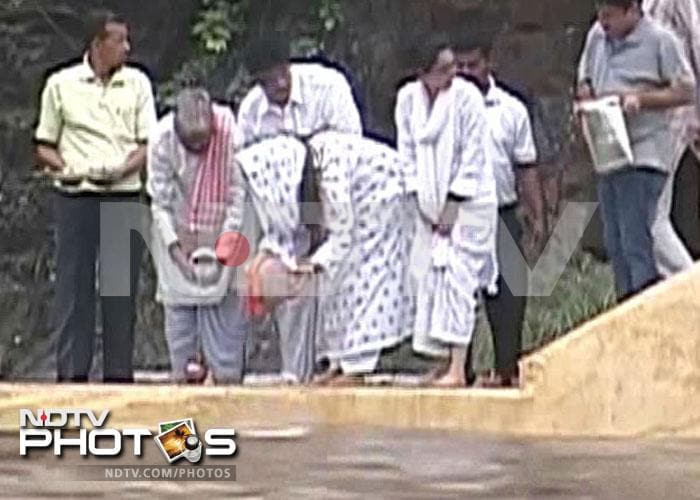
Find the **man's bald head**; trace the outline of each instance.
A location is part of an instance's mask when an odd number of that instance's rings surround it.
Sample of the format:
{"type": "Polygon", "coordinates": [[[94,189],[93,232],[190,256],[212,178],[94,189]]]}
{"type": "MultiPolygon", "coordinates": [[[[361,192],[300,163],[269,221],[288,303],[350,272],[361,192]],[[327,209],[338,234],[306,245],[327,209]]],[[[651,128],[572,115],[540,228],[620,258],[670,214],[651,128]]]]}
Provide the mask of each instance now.
{"type": "Polygon", "coordinates": [[[190,88],[180,91],[176,97],[175,107],[175,130],[180,140],[187,149],[196,152],[202,152],[209,143],[213,129],[213,115],[211,99],[207,91],[200,88],[190,88]]]}

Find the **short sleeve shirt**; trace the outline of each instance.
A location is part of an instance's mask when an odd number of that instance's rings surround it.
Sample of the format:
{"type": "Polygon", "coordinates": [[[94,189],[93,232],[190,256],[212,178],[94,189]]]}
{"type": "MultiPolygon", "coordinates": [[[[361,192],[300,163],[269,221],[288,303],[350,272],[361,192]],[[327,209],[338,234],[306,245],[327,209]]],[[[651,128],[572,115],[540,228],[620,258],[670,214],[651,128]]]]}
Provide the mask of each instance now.
{"type": "Polygon", "coordinates": [[[515,170],[516,165],[531,165],[537,161],[537,153],[535,145],[530,117],[526,107],[517,97],[508,92],[491,79],[491,84],[485,98],[486,113],[489,125],[488,154],[493,166],[498,200],[500,207],[516,203],[518,199],[516,187],[515,170]]]}
{"type": "MultiPolygon", "coordinates": [[[[680,42],[674,34],[644,16],[633,31],[625,39],[615,40],[608,38],[600,25],[596,23],[589,33],[579,67],[579,81],[589,81],[596,95],[634,91],[650,90],[680,79],[694,80],[687,60],[684,56],[680,42]]],[[[649,167],[669,172],[673,146],[671,123],[673,110],[645,110],[639,113],[625,116],[633,150],[635,166],[649,167]]]]}
{"type": "MultiPolygon", "coordinates": [[[[124,67],[116,72],[106,84],[97,77],[85,58],[83,62],[55,72],[48,79],[42,93],[38,126],[35,132],[35,140],[55,145],[69,169],[78,174],[87,175],[91,168],[104,168],[108,170],[120,166],[138,145],[146,142],[157,120],[151,83],[144,73],[134,67],[124,67]]],[[[136,173],[109,188],[113,190],[130,192],[141,190],[140,174],[136,173]]],[[[78,187],[70,191],[102,191],[100,187],[90,183],[86,180],[78,187]]]]}

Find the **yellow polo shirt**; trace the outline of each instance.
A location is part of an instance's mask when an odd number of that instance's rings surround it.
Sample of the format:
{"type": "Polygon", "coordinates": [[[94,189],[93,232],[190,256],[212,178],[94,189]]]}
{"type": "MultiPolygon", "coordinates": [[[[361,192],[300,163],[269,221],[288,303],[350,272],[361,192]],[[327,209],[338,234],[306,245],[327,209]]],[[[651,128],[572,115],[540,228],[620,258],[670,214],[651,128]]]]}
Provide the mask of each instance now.
{"type": "MultiPolygon", "coordinates": [[[[154,98],[150,81],[146,75],[138,69],[126,66],[117,71],[106,84],[96,77],[85,56],[83,62],[55,72],[48,79],[42,93],[39,121],[35,134],[35,140],[55,145],[68,167],[78,174],[86,176],[91,168],[105,168],[109,170],[120,166],[137,146],[145,143],[156,121],[154,98]]],[[[80,191],[97,192],[109,191],[134,192],[141,190],[140,174],[136,173],[106,188],[101,187],[84,180],[81,185],[68,187],[57,183],[59,189],[72,192],[80,191]]]]}

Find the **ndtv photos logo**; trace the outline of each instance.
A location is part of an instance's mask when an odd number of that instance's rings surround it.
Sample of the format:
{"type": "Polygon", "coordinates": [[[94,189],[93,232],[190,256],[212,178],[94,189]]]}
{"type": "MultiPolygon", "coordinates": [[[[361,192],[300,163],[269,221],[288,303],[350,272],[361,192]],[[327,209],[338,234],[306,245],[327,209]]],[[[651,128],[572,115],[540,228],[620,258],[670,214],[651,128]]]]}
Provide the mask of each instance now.
{"type": "Polygon", "coordinates": [[[183,458],[194,464],[201,460],[203,449],[206,456],[217,457],[230,457],[235,455],[237,448],[235,441],[235,430],[231,428],[206,429],[203,439],[197,434],[193,419],[190,418],[159,423],[158,434],[154,437],[152,432],[144,428],[134,428],[118,430],[105,426],[111,410],[104,410],[99,414],[87,409],[41,409],[37,410],[19,409],[20,442],[20,456],[28,456],[30,451],[52,449],[55,456],[62,456],[64,448],[78,448],[81,456],[119,456],[123,451],[141,457],[144,438],[153,436],[155,443],[166,459],[171,464],[183,458]]]}

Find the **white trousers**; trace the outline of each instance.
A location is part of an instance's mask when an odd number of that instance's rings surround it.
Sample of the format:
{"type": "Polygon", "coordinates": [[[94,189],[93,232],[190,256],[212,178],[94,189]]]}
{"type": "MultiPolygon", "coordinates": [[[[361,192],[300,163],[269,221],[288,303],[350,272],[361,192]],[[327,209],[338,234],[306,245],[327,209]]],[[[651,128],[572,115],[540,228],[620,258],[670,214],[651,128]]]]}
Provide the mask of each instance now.
{"type": "Polygon", "coordinates": [[[689,269],[693,264],[692,258],[674,227],[671,218],[674,192],[674,180],[682,158],[688,145],[683,141],[677,145],[673,158],[672,169],[658,203],[657,216],[652,229],[652,234],[654,249],[654,256],[659,273],[665,278],[689,269]]]}

